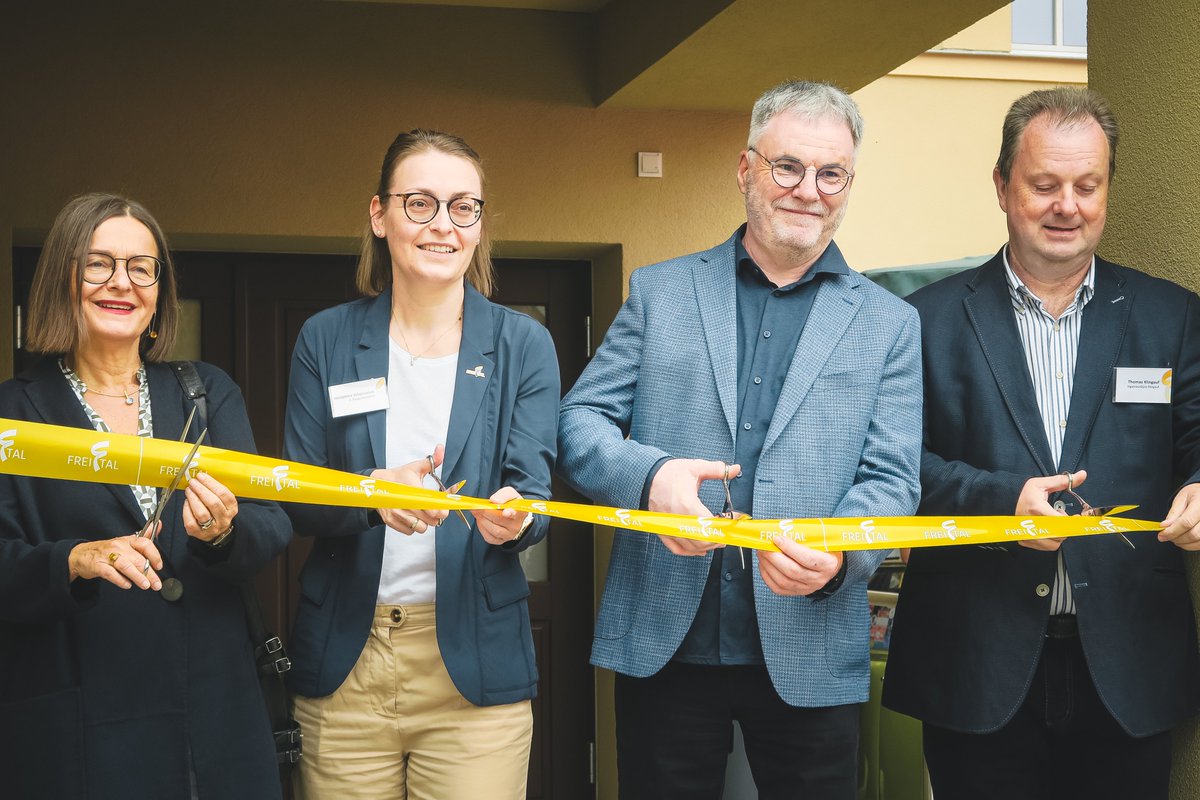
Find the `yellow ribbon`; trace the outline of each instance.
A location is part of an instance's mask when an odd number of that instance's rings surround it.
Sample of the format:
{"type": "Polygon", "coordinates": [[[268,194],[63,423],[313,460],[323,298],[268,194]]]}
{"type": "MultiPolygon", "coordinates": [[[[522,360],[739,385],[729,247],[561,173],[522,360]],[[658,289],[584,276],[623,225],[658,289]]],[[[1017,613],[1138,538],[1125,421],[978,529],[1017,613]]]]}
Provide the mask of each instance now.
{"type": "MultiPolygon", "coordinates": [[[[1126,518],[1063,516],[1024,517],[1006,516],[896,517],[757,520],[748,518],[699,517],[542,500],[519,499],[498,505],[487,500],[374,479],[361,475],[202,445],[188,465],[182,485],[197,471],[207,471],[239,497],[349,507],[467,510],[503,507],[622,529],[765,550],[778,550],[773,537],[782,536],[809,547],[832,552],[839,551],[1008,542],[1042,538],[1160,530],[1159,523],[1126,518]]],[[[187,443],[0,418],[0,473],[55,479],[165,487],[175,477],[192,446],[187,443]]],[[[1123,506],[1112,513],[1127,511],[1135,506],[1123,506]]]]}

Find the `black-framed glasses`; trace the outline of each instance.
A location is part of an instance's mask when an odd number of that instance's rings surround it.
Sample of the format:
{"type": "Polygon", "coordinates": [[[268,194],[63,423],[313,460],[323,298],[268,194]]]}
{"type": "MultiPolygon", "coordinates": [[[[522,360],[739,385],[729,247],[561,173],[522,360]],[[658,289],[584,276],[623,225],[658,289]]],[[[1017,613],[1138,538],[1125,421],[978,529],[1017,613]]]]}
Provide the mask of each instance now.
{"type": "Polygon", "coordinates": [[[447,207],[449,218],[455,226],[463,228],[471,227],[480,220],[485,200],[467,196],[459,197],[443,201],[423,192],[410,192],[408,193],[385,193],[386,197],[400,198],[406,216],[415,223],[422,224],[427,223],[435,218],[443,204],[447,207]]]}
{"type": "Polygon", "coordinates": [[[148,287],[154,285],[160,279],[162,272],[162,263],[158,258],[147,255],[137,255],[126,258],[116,258],[108,254],[91,252],[86,254],[83,271],[83,279],[86,283],[100,285],[107,283],[115,273],[117,262],[124,262],[127,275],[131,283],[140,287],[148,287]]]}
{"type": "Polygon", "coordinates": [[[819,192],[825,195],[835,195],[844,190],[854,177],[854,173],[838,165],[826,165],[818,167],[807,167],[795,159],[786,156],[776,160],[769,159],[753,147],[747,148],[769,165],[772,177],[775,183],[782,188],[792,189],[802,183],[808,171],[812,170],[816,176],[816,185],[819,192]]]}

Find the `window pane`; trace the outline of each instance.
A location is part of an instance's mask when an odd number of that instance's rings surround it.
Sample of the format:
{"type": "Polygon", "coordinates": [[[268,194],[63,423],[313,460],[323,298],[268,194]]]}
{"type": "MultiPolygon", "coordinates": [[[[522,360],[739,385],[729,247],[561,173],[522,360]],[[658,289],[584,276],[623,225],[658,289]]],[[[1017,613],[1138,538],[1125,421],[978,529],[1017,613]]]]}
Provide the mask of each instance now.
{"type": "Polygon", "coordinates": [[[176,340],[169,356],[170,360],[201,360],[202,309],[201,302],[195,299],[180,299],[181,313],[176,340]]]}
{"type": "Polygon", "coordinates": [[[507,306],[512,309],[528,315],[544,326],[546,323],[546,305],[529,305],[511,304],[507,306]]]}
{"type": "Polygon", "coordinates": [[[1087,0],[1062,0],[1063,12],[1063,44],[1067,46],[1080,47],[1087,47],[1087,0]]]}
{"type": "Polygon", "coordinates": [[[528,581],[549,581],[548,548],[551,540],[547,538],[519,553],[519,560],[528,581]]]}
{"type": "MultiPolygon", "coordinates": [[[[537,544],[530,547],[519,554],[519,559],[528,581],[549,581],[549,553],[550,539],[548,537],[537,544]]],[[[529,315],[542,325],[546,325],[546,305],[516,305],[508,305],[508,307],[529,315]]]]}
{"type": "Polygon", "coordinates": [[[1012,4],[1012,39],[1014,44],[1054,45],[1054,0],[1015,0],[1012,4]]]}

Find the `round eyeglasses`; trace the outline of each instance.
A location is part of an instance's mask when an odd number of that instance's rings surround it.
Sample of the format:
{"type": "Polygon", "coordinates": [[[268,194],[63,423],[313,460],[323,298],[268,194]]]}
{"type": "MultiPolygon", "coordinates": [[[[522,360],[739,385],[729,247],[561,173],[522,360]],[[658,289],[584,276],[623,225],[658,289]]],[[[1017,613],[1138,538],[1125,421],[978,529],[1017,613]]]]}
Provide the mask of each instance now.
{"type": "Polygon", "coordinates": [[[848,186],[854,176],[849,170],[837,165],[828,165],[817,167],[807,167],[791,157],[784,157],[773,161],[767,158],[752,147],[747,148],[769,165],[773,180],[779,187],[789,189],[794,188],[803,182],[809,170],[815,172],[817,189],[822,195],[837,195],[848,186]]]}
{"type": "Polygon", "coordinates": [[[450,220],[455,226],[463,228],[470,227],[477,223],[480,219],[485,201],[481,199],[465,196],[442,201],[426,193],[420,192],[411,192],[407,193],[386,193],[386,197],[400,198],[406,216],[415,223],[422,224],[432,221],[437,215],[442,205],[446,206],[450,220]]]}
{"type": "Polygon", "coordinates": [[[126,272],[131,283],[140,287],[149,287],[158,282],[162,272],[162,262],[157,258],[146,255],[139,255],[126,258],[117,258],[105,253],[87,253],[83,271],[83,279],[86,283],[100,285],[107,283],[115,273],[117,262],[124,262],[126,272]]]}

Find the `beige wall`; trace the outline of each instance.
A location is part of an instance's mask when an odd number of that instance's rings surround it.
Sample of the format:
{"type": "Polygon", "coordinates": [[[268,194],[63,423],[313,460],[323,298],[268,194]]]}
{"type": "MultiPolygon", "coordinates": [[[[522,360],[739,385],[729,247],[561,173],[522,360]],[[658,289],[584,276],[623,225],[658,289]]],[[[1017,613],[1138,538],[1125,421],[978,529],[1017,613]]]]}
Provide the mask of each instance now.
{"type": "Polygon", "coordinates": [[[1075,57],[1012,55],[1010,10],[1007,6],[939,45],[955,52],[932,51],[915,58],[855,93],[868,125],[853,188],[852,208],[837,238],[852,265],[860,269],[932,262],[993,253],[1007,238],[1004,217],[997,205],[991,174],[999,146],[1001,121],[1011,101],[1032,90],[1058,84],[1087,84],[1087,62],[1075,57]]]}
{"type": "MultiPolygon", "coordinates": [[[[1195,264],[1195,254],[1200,248],[1200,132],[1195,113],[1200,104],[1200,66],[1194,56],[1200,47],[1200,22],[1192,5],[1172,0],[1145,0],[1137,5],[1137,14],[1130,14],[1128,5],[1110,0],[1091,0],[1089,7],[1089,52],[1091,85],[1108,98],[1121,126],[1117,175],[1110,201],[1110,211],[1101,250],[1109,257],[1196,290],[1200,289],[1200,273],[1195,264]]],[[[1172,791],[1174,800],[1188,800],[1200,796],[1200,728],[1194,721],[1176,731],[1172,791]]],[[[1200,563],[1194,553],[1188,559],[1193,598],[1200,598],[1200,563]]]]}

